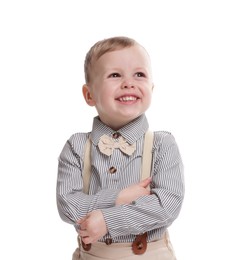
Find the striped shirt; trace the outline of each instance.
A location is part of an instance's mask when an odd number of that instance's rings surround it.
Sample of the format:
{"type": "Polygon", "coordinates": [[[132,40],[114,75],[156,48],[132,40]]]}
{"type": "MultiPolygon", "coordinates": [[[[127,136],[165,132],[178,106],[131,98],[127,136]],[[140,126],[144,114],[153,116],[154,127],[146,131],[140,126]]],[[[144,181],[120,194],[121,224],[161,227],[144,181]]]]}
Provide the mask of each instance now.
{"type": "Polygon", "coordinates": [[[154,132],[154,142],[152,150],[153,157],[152,178],[151,188],[153,194],[143,196],[139,198],[132,204],[115,206],[115,202],[120,190],[125,188],[140,181],[140,172],[142,157],[144,136],[149,127],[146,116],[142,115],[122,128],[117,131],[130,144],[136,143],[136,151],[130,156],[122,153],[120,149],[115,149],[110,157],[99,152],[98,143],[100,138],[103,134],[110,136],[117,132],[101,122],[98,117],[94,117],[92,131],[88,133],[76,133],[69,138],[60,154],[59,159],[57,185],[57,204],[60,217],[66,222],[74,225],[77,231],[79,228],[75,222],[80,219],[92,211],[97,209],[101,209],[109,232],[100,240],[104,242],[106,238],[112,238],[112,242],[132,242],[136,235],[148,232],[148,241],[159,239],[167,229],[178,216],[182,205],[184,194],[184,188],[183,165],[177,144],[172,134],[164,131],[158,131],[154,132]],[[92,143],[91,152],[91,176],[89,194],[83,193],[83,163],[85,143],[90,134],[92,143]],[[113,173],[110,169],[114,167],[117,171],[113,173]]]}

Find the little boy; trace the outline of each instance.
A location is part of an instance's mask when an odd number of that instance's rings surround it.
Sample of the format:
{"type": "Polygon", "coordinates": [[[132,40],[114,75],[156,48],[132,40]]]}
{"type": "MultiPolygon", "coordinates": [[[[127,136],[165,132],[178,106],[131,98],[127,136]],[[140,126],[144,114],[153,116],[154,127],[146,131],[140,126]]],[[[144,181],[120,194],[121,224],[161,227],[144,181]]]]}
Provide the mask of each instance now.
{"type": "Polygon", "coordinates": [[[153,88],[153,83],[149,56],[145,49],[133,39],[126,37],[113,37],[96,42],[88,52],[85,61],[85,77],[86,83],[82,89],[83,95],[87,104],[96,108],[98,114],[93,121],[92,131],[88,133],[77,133],[71,136],[65,145],[59,157],[57,188],[57,203],[60,216],[66,222],[74,225],[78,234],[78,247],[73,256],[73,260],[82,259],[150,259],[169,260],[176,259],[168,234],[167,229],[178,216],[183,202],[184,192],[183,166],[178,147],[172,134],[162,131],[153,132],[153,145],[149,148],[153,155],[151,177],[141,180],[141,172],[144,141],[149,125],[145,113],[150,106],[153,88]],[[85,165],[90,165],[89,172],[90,176],[88,193],[84,192],[85,165]],[[89,156],[85,157],[87,140],[89,140],[91,147],[89,156]]]}

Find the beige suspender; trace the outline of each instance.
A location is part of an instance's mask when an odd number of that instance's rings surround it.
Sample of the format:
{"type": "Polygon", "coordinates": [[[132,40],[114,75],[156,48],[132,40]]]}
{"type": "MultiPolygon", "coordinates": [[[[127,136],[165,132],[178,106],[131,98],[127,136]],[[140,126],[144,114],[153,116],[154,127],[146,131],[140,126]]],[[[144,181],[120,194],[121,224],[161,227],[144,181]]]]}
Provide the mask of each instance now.
{"type": "MultiPolygon", "coordinates": [[[[148,130],[145,135],[144,145],[143,150],[142,164],[141,171],[141,180],[148,178],[152,173],[151,169],[152,163],[152,155],[153,137],[154,135],[152,131],[148,130]]],[[[90,181],[91,173],[91,142],[90,137],[89,137],[86,142],[85,147],[84,159],[83,176],[83,192],[87,194],[88,194],[89,190],[90,181]]]]}
{"type": "Polygon", "coordinates": [[[145,135],[144,145],[143,150],[142,164],[141,171],[141,180],[143,180],[147,178],[152,175],[152,170],[151,168],[153,163],[152,160],[152,155],[153,139],[154,135],[152,131],[148,130],[145,135]]]}
{"type": "Polygon", "coordinates": [[[91,144],[90,135],[87,140],[85,146],[84,159],[83,174],[82,172],[83,180],[83,192],[87,194],[88,194],[89,190],[90,181],[91,173],[91,144]]]}

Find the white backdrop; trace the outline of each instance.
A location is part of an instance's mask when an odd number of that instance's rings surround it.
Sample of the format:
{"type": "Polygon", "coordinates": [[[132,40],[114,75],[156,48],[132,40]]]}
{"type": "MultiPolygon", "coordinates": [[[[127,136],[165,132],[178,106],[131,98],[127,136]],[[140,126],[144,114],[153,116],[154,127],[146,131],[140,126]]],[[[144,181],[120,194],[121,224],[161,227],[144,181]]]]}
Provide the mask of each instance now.
{"type": "Polygon", "coordinates": [[[148,50],[152,59],[155,86],[152,105],[147,114],[152,129],[172,131],[181,150],[185,168],[186,196],[180,216],[170,228],[171,238],[179,260],[204,259],[227,259],[226,247],[226,176],[227,172],[226,161],[227,129],[226,125],[227,51],[226,29],[227,19],[224,0],[206,1],[196,0],[186,1],[114,0],[53,1],[49,0],[29,1],[18,1],[2,0],[0,4],[0,107],[1,119],[0,152],[1,159],[0,178],[0,234],[1,240],[0,259],[8,260],[15,259],[50,259],[61,260],[71,259],[72,252],[76,246],[76,234],[73,227],[63,222],[58,215],[55,198],[55,192],[57,173],[57,159],[66,140],[72,133],[91,130],[92,119],[96,112],[86,105],[82,97],[81,87],[84,82],[83,65],[85,55],[89,48],[98,40],[112,36],[123,35],[135,38],[148,50]]]}

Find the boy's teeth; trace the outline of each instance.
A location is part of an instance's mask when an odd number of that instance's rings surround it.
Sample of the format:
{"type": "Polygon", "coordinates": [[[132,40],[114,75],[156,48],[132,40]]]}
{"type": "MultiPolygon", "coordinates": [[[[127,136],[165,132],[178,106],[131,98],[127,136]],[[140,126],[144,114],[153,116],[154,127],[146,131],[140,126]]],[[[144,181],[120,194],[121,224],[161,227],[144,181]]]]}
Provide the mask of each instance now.
{"type": "Polygon", "coordinates": [[[130,97],[122,97],[118,100],[123,101],[132,101],[136,100],[136,97],[128,96],[130,97]]]}

